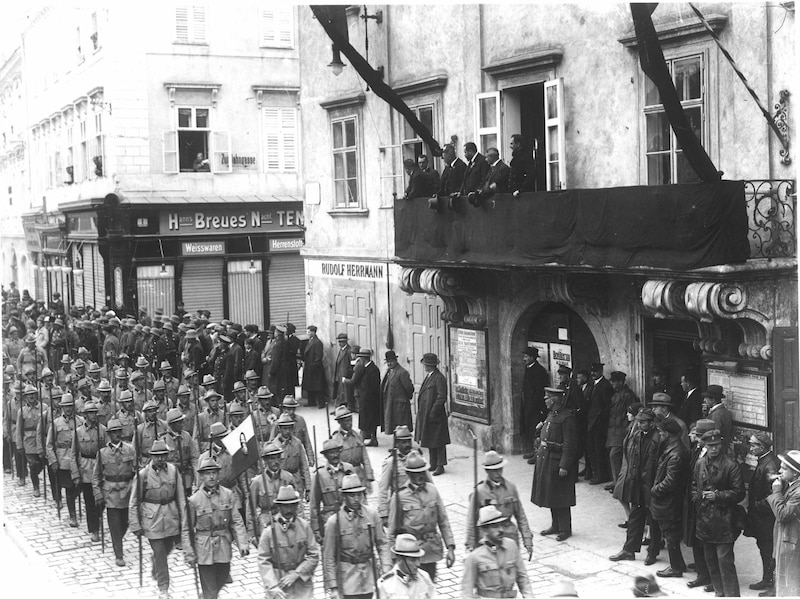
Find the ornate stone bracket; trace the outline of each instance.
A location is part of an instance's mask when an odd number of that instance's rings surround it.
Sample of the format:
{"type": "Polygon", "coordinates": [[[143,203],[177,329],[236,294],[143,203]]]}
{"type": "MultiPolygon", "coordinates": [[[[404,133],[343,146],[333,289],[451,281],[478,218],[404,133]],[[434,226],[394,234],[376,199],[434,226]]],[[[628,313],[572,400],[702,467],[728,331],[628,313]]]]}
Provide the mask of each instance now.
{"type": "Polygon", "coordinates": [[[789,154],[790,150],[790,136],[788,120],[788,99],[791,94],[788,90],[784,89],[779,92],[779,100],[774,106],[776,111],[772,118],[774,124],[780,140],[783,147],[779,152],[782,158],[781,163],[788,166],[792,161],[789,154]]]}
{"type": "Polygon", "coordinates": [[[399,285],[402,291],[409,294],[416,293],[423,293],[441,297],[445,306],[442,316],[443,320],[453,323],[461,323],[474,326],[485,326],[487,321],[485,303],[482,297],[472,293],[465,287],[463,274],[438,268],[402,267],[399,278],[399,285]]]}
{"type": "Polygon", "coordinates": [[[575,306],[583,305],[587,313],[597,316],[607,316],[609,312],[607,301],[608,296],[605,279],[591,276],[569,276],[565,274],[554,274],[542,277],[542,281],[546,299],[575,306]]]}

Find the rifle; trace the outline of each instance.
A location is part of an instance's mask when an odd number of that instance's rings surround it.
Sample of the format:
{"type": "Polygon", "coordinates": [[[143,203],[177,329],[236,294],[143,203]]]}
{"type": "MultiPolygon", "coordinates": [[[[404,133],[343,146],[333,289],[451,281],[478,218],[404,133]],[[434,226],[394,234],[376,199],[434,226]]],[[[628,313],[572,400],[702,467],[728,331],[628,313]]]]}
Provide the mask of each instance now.
{"type": "MultiPolygon", "coordinates": [[[[185,496],[185,507],[187,519],[188,530],[187,530],[191,547],[193,553],[195,553],[195,533],[194,529],[195,525],[192,516],[192,510],[189,498],[185,496]]],[[[192,567],[193,570],[195,587],[198,599],[203,599],[200,590],[198,578],[198,572],[196,560],[192,567]]],[[[141,585],[141,536],[140,538],[140,587],[141,585]]]]}
{"type": "MultiPolygon", "coordinates": [[[[51,434],[53,446],[53,451],[56,458],[56,475],[54,478],[54,487],[53,491],[56,499],[56,506],[59,522],[61,519],[61,512],[62,508],[61,497],[61,490],[58,481],[58,455],[56,451],[57,441],[54,419],[54,409],[51,395],[50,417],[51,423],[51,434]]],[[[45,454],[45,463],[47,460],[45,454]]]]}
{"type": "MultiPolygon", "coordinates": [[[[104,506],[99,508],[99,522],[101,541],[101,552],[104,553],[105,549],[105,536],[104,532],[105,528],[105,511],[104,506]]],[[[101,495],[102,498],[103,473],[103,466],[101,452],[99,432],[99,425],[98,423],[97,436],[97,454],[98,467],[100,475],[101,495]]]]}
{"type": "Polygon", "coordinates": [[[143,533],[141,517],[142,488],[140,480],[140,445],[138,425],[134,432],[135,449],[136,461],[135,459],[136,469],[137,501],[136,509],[141,534],[137,535],[138,541],[139,573],[139,588],[143,583],[143,562],[142,535],[143,533]]]}
{"type": "Polygon", "coordinates": [[[375,552],[377,548],[375,544],[373,524],[368,524],[368,530],[370,542],[370,546],[371,560],[374,582],[377,594],[377,582],[379,578],[379,572],[378,570],[375,552]]]}
{"type": "Polygon", "coordinates": [[[398,462],[398,448],[395,446],[392,450],[393,454],[393,480],[392,485],[394,493],[395,503],[395,535],[403,533],[403,515],[401,507],[401,502],[399,494],[399,474],[397,460],[398,462]]]}
{"type": "Polygon", "coordinates": [[[473,440],[473,489],[471,510],[475,522],[471,524],[473,528],[474,541],[473,548],[478,546],[480,532],[477,525],[478,511],[479,509],[477,493],[478,479],[478,459],[477,438],[470,426],[468,430],[473,440]]]}
{"type": "MultiPolygon", "coordinates": [[[[82,475],[80,465],[79,442],[77,432],[77,419],[76,412],[73,410],[73,433],[74,439],[73,444],[75,451],[75,460],[79,475],[80,485],[82,482],[82,475]]],[[[82,522],[82,503],[80,495],[80,492],[78,492],[77,502],[78,506],[78,520],[82,522]]]]}
{"type": "MultiPolygon", "coordinates": [[[[42,394],[41,379],[39,375],[39,369],[38,348],[34,348],[34,353],[36,368],[36,375],[38,391],[39,409],[40,415],[39,426],[42,430],[40,436],[40,440],[45,447],[46,445],[46,439],[41,439],[41,434],[44,434],[43,409],[43,399],[42,394]]],[[[47,487],[47,481],[49,470],[45,467],[42,472],[43,486],[43,501],[46,505],[47,487]]],[[[51,407],[52,405],[52,398],[51,400],[51,407]]]]}

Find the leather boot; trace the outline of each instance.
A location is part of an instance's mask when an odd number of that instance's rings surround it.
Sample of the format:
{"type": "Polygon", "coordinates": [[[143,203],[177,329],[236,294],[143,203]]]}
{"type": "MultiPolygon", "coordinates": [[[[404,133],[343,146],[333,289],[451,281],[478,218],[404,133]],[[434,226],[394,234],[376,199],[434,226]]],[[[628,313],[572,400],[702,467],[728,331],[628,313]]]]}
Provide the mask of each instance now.
{"type": "MultiPolygon", "coordinates": [[[[762,591],[774,588],[774,569],[773,562],[775,561],[771,559],[767,561],[762,560],[763,573],[762,580],[758,582],[749,585],[750,590],[755,590],[762,591]]],[[[771,596],[770,594],[765,596],[771,596]]]]}
{"type": "Polygon", "coordinates": [[[668,556],[669,554],[670,567],[675,570],[686,573],[687,569],[679,544],[674,545],[671,543],[667,545],[668,556]]]}

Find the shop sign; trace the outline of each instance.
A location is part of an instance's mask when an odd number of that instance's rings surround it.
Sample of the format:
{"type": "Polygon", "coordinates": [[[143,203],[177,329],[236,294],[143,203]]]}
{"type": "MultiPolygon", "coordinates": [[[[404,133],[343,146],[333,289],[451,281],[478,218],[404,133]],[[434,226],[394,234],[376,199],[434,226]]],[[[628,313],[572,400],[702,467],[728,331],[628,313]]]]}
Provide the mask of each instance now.
{"type": "Polygon", "coordinates": [[[325,277],[341,279],[374,281],[377,280],[385,280],[387,265],[382,263],[338,261],[308,261],[309,276],[325,277]]]}
{"type": "Polygon", "coordinates": [[[197,256],[220,255],[224,255],[226,252],[226,246],[225,241],[194,241],[190,242],[183,242],[181,245],[183,256],[197,256]]]}
{"type": "Polygon", "coordinates": [[[278,252],[294,252],[304,247],[304,240],[300,238],[286,239],[282,239],[270,238],[269,248],[270,252],[274,253],[278,252]]]}
{"type": "Polygon", "coordinates": [[[41,244],[39,234],[35,227],[35,222],[24,222],[23,225],[24,234],[28,251],[33,252],[37,252],[41,250],[41,244]]]}
{"type": "Polygon", "coordinates": [[[269,205],[261,204],[251,208],[241,205],[200,210],[196,209],[167,209],[160,212],[159,219],[159,230],[162,235],[194,235],[198,234],[209,235],[221,234],[278,232],[296,230],[304,225],[304,216],[302,210],[302,202],[284,202],[269,205]]]}
{"type": "Polygon", "coordinates": [[[451,326],[449,330],[451,405],[451,413],[469,420],[490,424],[490,409],[488,397],[488,384],[487,339],[485,330],[451,326]]]}

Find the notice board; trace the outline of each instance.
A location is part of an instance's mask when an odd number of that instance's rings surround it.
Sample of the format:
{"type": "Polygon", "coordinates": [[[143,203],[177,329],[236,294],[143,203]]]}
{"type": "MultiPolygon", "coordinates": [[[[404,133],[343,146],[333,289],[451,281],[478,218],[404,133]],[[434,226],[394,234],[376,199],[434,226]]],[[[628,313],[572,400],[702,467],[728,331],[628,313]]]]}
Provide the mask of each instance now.
{"type": "Polygon", "coordinates": [[[722,386],[725,397],[723,402],[732,414],[734,421],[746,425],[764,429],[768,428],[767,376],[762,374],[740,373],[733,373],[718,369],[708,368],[708,384],[716,384],[722,386]]]}
{"type": "Polygon", "coordinates": [[[452,414],[462,418],[490,425],[490,411],[488,385],[487,335],[484,329],[450,326],[448,334],[450,365],[450,410],[452,414]]]}

